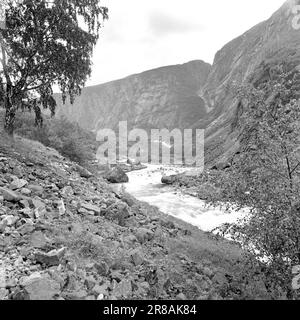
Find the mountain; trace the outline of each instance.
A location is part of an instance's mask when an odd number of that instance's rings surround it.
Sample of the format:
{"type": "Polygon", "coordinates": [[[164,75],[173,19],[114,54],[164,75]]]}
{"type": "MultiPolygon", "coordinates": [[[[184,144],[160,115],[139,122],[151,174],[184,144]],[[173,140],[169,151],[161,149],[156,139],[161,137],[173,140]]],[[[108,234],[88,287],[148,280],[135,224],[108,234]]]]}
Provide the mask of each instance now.
{"type": "Polygon", "coordinates": [[[288,1],[266,21],[260,23],[242,35],[225,45],[215,56],[212,68],[205,85],[201,93],[201,97],[205,100],[206,109],[210,110],[207,118],[201,119],[194,124],[195,127],[206,127],[206,145],[210,152],[206,153],[207,161],[221,158],[225,159],[237,149],[238,143],[234,126],[237,115],[239,101],[236,98],[230,89],[234,84],[239,84],[247,82],[261,81],[268,77],[270,70],[275,64],[282,63],[286,63],[293,67],[300,65],[300,31],[293,28],[293,21],[295,14],[291,11],[297,1],[292,0],[288,1]]]}
{"type": "Polygon", "coordinates": [[[88,87],[83,90],[82,95],[78,97],[73,105],[68,102],[63,106],[60,96],[56,96],[58,104],[57,116],[65,115],[69,120],[77,122],[81,126],[92,131],[96,131],[101,128],[116,128],[120,120],[128,120],[128,127],[149,128],[190,128],[194,120],[206,117],[207,113],[204,100],[198,95],[207,79],[211,66],[203,61],[194,61],[181,65],[177,65],[164,67],[148,71],[119,80],[95,86],[88,87]]]}
{"type": "Polygon", "coordinates": [[[293,27],[293,21],[295,14],[292,10],[296,4],[297,0],[289,0],[267,20],[258,24],[251,29],[227,44],[217,52],[212,66],[202,61],[195,61],[181,65],[165,67],[149,71],[120,80],[96,86],[85,88],[81,96],[77,98],[73,107],[68,102],[64,107],[57,96],[58,106],[58,116],[66,115],[68,119],[76,122],[83,127],[94,131],[100,128],[115,128],[119,120],[128,120],[130,127],[148,128],[206,128],[206,162],[211,163],[218,161],[224,161],[238,149],[237,133],[234,124],[238,116],[238,108],[239,102],[231,89],[236,84],[241,84],[246,82],[261,81],[267,77],[273,65],[284,62],[294,67],[300,65],[300,31],[293,27]]]}

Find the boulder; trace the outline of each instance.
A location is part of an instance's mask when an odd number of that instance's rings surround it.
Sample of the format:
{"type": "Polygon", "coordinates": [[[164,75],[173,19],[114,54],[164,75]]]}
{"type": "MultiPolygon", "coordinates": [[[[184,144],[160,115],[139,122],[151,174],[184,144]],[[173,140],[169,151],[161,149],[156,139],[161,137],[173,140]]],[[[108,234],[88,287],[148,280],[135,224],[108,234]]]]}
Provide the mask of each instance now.
{"type": "Polygon", "coordinates": [[[143,228],[139,228],[136,232],[136,237],[141,244],[142,244],[153,239],[154,238],[154,234],[151,230],[143,228]]]}
{"type": "Polygon", "coordinates": [[[19,194],[7,188],[2,187],[1,189],[0,187],[0,194],[2,194],[4,200],[8,201],[9,202],[17,202],[21,200],[21,198],[19,194]]]}
{"type": "Polygon", "coordinates": [[[50,251],[52,252],[47,253],[41,252],[37,252],[35,255],[35,260],[39,263],[44,264],[49,267],[54,266],[58,266],[61,262],[66,250],[65,248],[61,248],[63,249],[55,250],[50,251]]]}
{"type": "Polygon", "coordinates": [[[125,226],[125,220],[129,218],[131,215],[130,209],[126,203],[120,201],[113,204],[105,210],[105,218],[109,219],[110,220],[115,221],[121,226],[125,226]]]}
{"type": "Polygon", "coordinates": [[[115,167],[106,174],[104,178],[111,183],[125,183],[129,182],[129,179],[125,172],[119,167],[115,167]]]}
{"type": "Polygon", "coordinates": [[[84,203],[84,202],[80,204],[80,208],[82,208],[97,215],[100,215],[101,211],[101,207],[100,209],[99,207],[89,203],[84,203]]]}
{"type": "Polygon", "coordinates": [[[53,300],[55,296],[59,294],[60,292],[60,284],[57,282],[53,280],[47,275],[42,275],[39,273],[35,273],[30,276],[22,279],[21,278],[20,284],[24,289],[28,296],[29,300],[53,300]]]}
{"type": "Polygon", "coordinates": [[[140,249],[136,249],[130,252],[130,257],[131,261],[135,266],[139,266],[139,265],[143,264],[144,260],[144,257],[142,251],[140,249]]]}
{"type": "Polygon", "coordinates": [[[26,180],[22,179],[15,179],[10,185],[10,189],[15,190],[20,189],[26,186],[29,183],[26,180]]]}
{"type": "Polygon", "coordinates": [[[78,172],[81,177],[88,179],[94,176],[93,175],[91,172],[79,165],[76,165],[75,167],[77,172],[78,172]]]}
{"type": "Polygon", "coordinates": [[[28,189],[32,191],[34,193],[40,195],[42,194],[44,190],[42,186],[36,185],[28,185],[27,188],[28,189]]]}
{"type": "Polygon", "coordinates": [[[177,180],[177,175],[172,175],[170,176],[163,176],[161,180],[162,183],[165,184],[170,185],[174,184],[177,180]]]}

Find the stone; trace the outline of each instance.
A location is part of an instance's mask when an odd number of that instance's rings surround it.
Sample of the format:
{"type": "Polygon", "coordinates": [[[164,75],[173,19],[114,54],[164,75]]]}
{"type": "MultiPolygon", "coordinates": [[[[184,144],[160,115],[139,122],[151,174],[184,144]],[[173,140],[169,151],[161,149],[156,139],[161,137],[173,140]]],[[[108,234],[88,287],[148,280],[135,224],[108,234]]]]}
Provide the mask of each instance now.
{"type": "Polygon", "coordinates": [[[154,238],[154,234],[151,230],[143,228],[139,228],[136,232],[136,237],[138,241],[142,244],[153,239],[154,238]]]}
{"type": "Polygon", "coordinates": [[[214,274],[214,273],[210,268],[206,267],[204,267],[202,271],[204,275],[205,275],[209,278],[212,278],[214,274]]]}
{"type": "Polygon", "coordinates": [[[86,298],[88,295],[88,294],[85,290],[81,289],[81,290],[73,292],[69,292],[65,294],[64,295],[65,299],[68,300],[86,300],[86,298]]]}
{"type": "Polygon", "coordinates": [[[129,298],[132,294],[132,285],[130,280],[123,280],[118,284],[117,284],[112,293],[113,296],[117,298],[129,298]]]}
{"type": "Polygon", "coordinates": [[[4,199],[5,200],[9,202],[17,202],[21,200],[21,198],[19,194],[7,188],[2,188],[4,187],[0,188],[0,195],[1,193],[4,199]]]}
{"type": "Polygon", "coordinates": [[[59,216],[63,216],[66,212],[66,210],[65,205],[63,200],[62,199],[60,200],[55,201],[55,206],[56,206],[58,210],[59,216]]]}
{"type": "Polygon", "coordinates": [[[6,271],[5,267],[0,265],[0,289],[5,288],[6,288],[6,271]]]}
{"type": "Polygon", "coordinates": [[[162,183],[164,184],[171,185],[175,183],[178,179],[178,176],[176,175],[173,175],[169,176],[163,176],[161,180],[162,183]]]}
{"type": "Polygon", "coordinates": [[[74,193],[72,186],[71,188],[71,186],[68,186],[64,187],[61,191],[61,195],[65,197],[70,197],[75,194],[74,193]]]}
{"type": "Polygon", "coordinates": [[[90,290],[94,288],[96,284],[96,282],[97,282],[93,276],[88,276],[90,277],[86,277],[84,283],[88,290],[90,290]]]}
{"type": "Polygon", "coordinates": [[[49,267],[54,266],[58,266],[61,262],[62,258],[63,258],[66,251],[66,248],[64,248],[57,250],[53,250],[48,253],[41,252],[37,252],[35,255],[35,260],[39,263],[44,264],[49,267]]]}
{"type": "Polygon", "coordinates": [[[3,218],[1,222],[2,223],[3,223],[10,227],[15,225],[19,219],[18,217],[11,215],[7,215],[2,217],[3,218]]]}
{"type": "Polygon", "coordinates": [[[10,189],[15,190],[20,189],[26,186],[29,183],[25,180],[23,179],[16,179],[10,184],[9,188],[10,186],[10,189]]]}
{"type": "Polygon", "coordinates": [[[107,295],[108,291],[108,285],[106,284],[104,284],[100,286],[100,285],[93,286],[95,287],[92,289],[92,293],[96,295],[97,295],[97,296],[102,294],[103,296],[107,295]]]}
{"type": "Polygon", "coordinates": [[[3,288],[1,289],[0,287],[0,301],[4,300],[8,295],[9,293],[9,291],[3,288]]]}
{"type": "Polygon", "coordinates": [[[33,233],[30,238],[30,243],[33,248],[35,248],[42,249],[46,247],[48,243],[48,240],[44,234],[40,231],[37,231],[33,233]]]}
{"type": "Polygon", "coordinates": [[[187,297],[182,293],[181,293],[176,296],[176,300],[187,300],[187,297]]]}
{"type": "Polygon", "coordinates": [[[87,203],[82,203],[81,202],[80,207],[88,211],[89,212],[91,212],[95,214],[100,215],[101,211],[101,210],[102,209],[97,206],[87,203]]]}
{"type": "Polygon", "coordinates": [[[0,233],[3,233],[5,230],[7,226],[7,221],[6,220],[2,220],[1,222],[0,220],[0,233]]]}
{"type": "Polygon", "coordinates": [[[38,195],[40,195],[44,192],[44,188],[42,186],[36,185],[29,185],[26,187],[34,193],[38,195]]]}
{"type": "Polygon", "coordinates": [[[46,213],[47,213],[45,204],[40,200],[38,199],[32,199],[31,201],[34,208],[34,215],[36,219],[37,219],[45,217],[46,213]]]}
{"type": "Polygon", "coordinates": [[[115,203],[114,203],[105,210],[105,218],[115,221],[121,226],[125,226],[125,220],[129,218],[131,215],[130,209],[126,203],[119,201],[115,203]]]}
{"type": "Polygon", "coordinates": [[[56,295],[59,295],[60,291],[60,284],[53,280],[48,276],[46,275],[42,275],[39,273],[35,273],[31,275],[31,276],[23,278],[20,283],[21,286],[24,287],[25,292],[28,294],[29,300],[53,300],[56,295]]]}
{"type": "Polygon", "coordinates": [[[107,173],[104,177],[105,179],[111,183],[128,183],[129,181],[129,179],[127,175],[121,168],[117,167],[115,167],[107,173]]]}
{"type": "Polygon", "coordinates": [[[135,266],[139,266],[139,265],[143,264],[144,260],[144,258],[143,254],[140,249],[136,249],[134,250],[130,253],[130,257],[131,261],[135,266]]]}
{"type": "Polygon", "coordinates": [[[88,179],[94,176],[93,175],[91,172],[79,165],[76,165],[75,167],[77,172],[78,172],[81,177],[88,179]]]}
{"type": "Polygon", "coordinates": [[[109,267],[106,262],[102,261],[104,262],[95,263],[94,267],[95,267],[99,275],[103,276],[107,276],[109,272],[109,267]]]}
{"type": "Polygon", "coordinates": [[[26,196],[30,196],[32,192],[30,189],[26,188],[23,188],[20,190],[21,194],[22,194],[26,196]]]}
{"type": "Polygon", "coordinates": [[[22,235],[25,235],[30,233],[33,232],[35,228],[34,227],[33,223],[27,223],[23,225],[16,230],[22,235]]]}

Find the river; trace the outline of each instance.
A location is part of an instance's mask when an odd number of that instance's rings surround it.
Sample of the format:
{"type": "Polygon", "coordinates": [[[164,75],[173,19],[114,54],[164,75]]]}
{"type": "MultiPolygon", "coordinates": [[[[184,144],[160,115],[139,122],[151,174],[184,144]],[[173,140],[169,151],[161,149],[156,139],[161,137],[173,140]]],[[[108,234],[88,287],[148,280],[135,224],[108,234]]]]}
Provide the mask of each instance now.
{"type": "Polygon", "coordinates": [[[152,165],[148,165],[148,168],[138,171],[133,171],[128,173],[129,179],[129,183],[123,185],[126,191],[139,200],[145,202],[157,207],[164,213],[173,216],[199,228],[204,231],[211,231],[225,223],[231,223],[235,222],[245,214],[245,212],[226,212],[220,208],[207,207],[204,201],[192,196],[184,194],[171,186],[164,185],[160,182],[163,175],[170,175],[185,172],[191,169],[168,166],[152,165]]]}

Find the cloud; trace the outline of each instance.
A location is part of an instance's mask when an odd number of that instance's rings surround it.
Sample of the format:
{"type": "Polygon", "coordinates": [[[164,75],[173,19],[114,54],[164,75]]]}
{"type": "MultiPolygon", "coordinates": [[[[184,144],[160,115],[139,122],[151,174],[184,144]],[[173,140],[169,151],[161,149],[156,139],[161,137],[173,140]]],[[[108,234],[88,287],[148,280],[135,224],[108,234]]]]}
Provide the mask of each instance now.
{"type": "Polygon", "coordinates": [[[166,14],[164,12],[154,11],[149,14],[149,18],[148,23],[150,31],[154,36],[166,36],[174,34],[182,34],[186,33],[203,31],[204,27],[200,24],[180,18],[166,14]]]}

